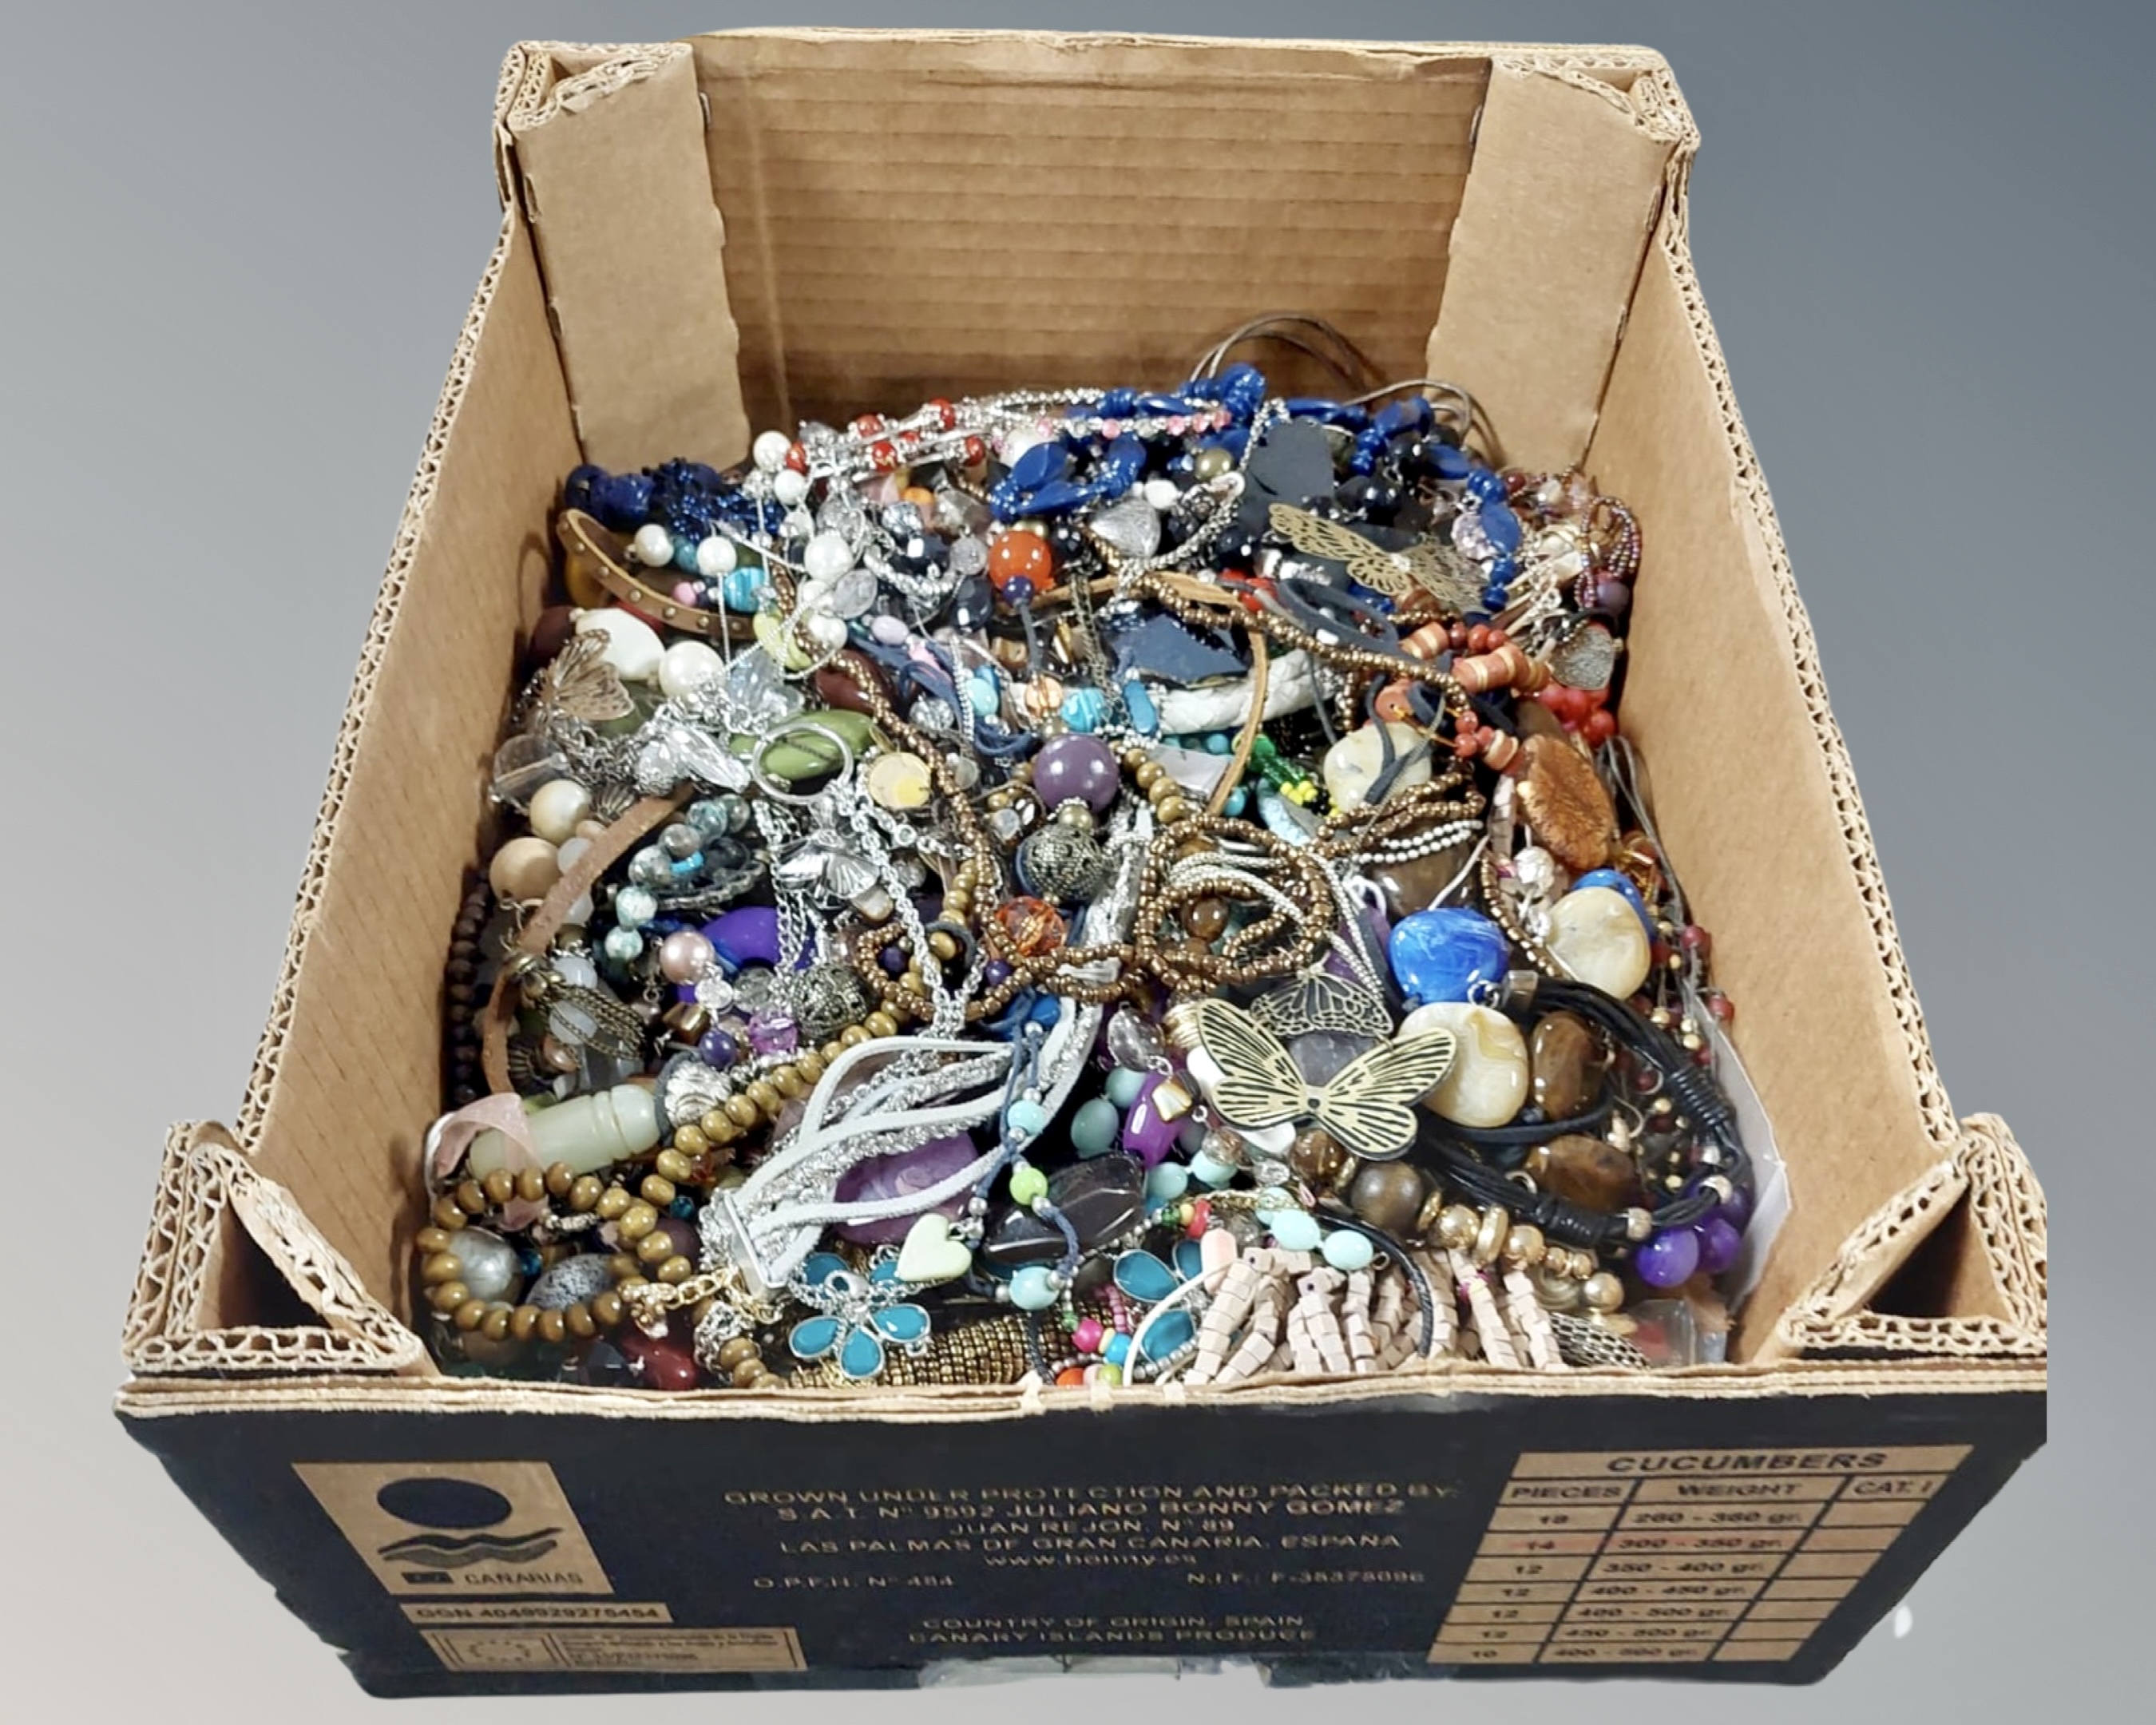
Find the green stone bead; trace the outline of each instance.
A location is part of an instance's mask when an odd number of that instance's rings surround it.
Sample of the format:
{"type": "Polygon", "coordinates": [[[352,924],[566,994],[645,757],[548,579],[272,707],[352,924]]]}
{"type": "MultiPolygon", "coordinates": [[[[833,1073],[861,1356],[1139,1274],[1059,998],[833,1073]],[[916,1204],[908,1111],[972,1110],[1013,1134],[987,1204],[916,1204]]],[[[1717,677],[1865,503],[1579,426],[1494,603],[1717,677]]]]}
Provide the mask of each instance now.
{"type": "Polygon", "coordinates": [[[1081,1105],[1072,1115],[1068,1132],[1074,1149],[1081,1158],[1101,1154],[1114,1145],[1120,1129],[1120,1117],[1116,1105],[1104,1097],[1096,1097],[1081,1105]]]}
{"type": "Polygon", "coordinates": [[[1046,1194],[1049,1183],[1046,1176],[1040,1170],[1029,1163],[1021,1163],[1013,1169],[1009,1182],[1013,1200],[1021,1207],[1028,1207],[1046,1194]]]}
{"type": "Polygon", "coordinates": [[[1118,1109],[1127,1109],[1137,1101],[1139,1091],[1147,1074],[1137,1069],[1118,1066],[1109,1073],[1104,1086],[1106,1100],[1118,1109]]]}

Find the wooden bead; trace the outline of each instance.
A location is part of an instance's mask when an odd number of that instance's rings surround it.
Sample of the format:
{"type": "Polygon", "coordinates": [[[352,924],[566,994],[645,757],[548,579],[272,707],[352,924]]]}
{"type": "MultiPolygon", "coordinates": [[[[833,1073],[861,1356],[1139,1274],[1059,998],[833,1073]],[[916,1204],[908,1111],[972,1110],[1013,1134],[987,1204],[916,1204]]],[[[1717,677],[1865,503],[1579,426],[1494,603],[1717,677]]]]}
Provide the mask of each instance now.
{"type": "Polygon", "coordinates": [[[850,1045],[838,1037],[824,1044],[819,1052],[826,1065],[835,1062],[850,1045]]]}
{"type": "Polygon", "coordinates": [[[594,1295],[589,1302],[589,1311],[593,1320],[601,1328],[613,1328],[620,1323],[624,1315],[624,1302],[619,1294],[610,1290],[594,1295]]]}
{"type": "Polygon", "coordinates": [[[488,1308],[480,1327],[481,1332],[488,1339],[499,1342],[508,1338],[513,1313],[507,1306],[497,1305],[488,1308]]]}
{"type": "Polygon", "coordinates": [[[466,1226],[467,1217],[451,1195],[445,1194],[435,1200],[431,1210],[432,1219],[437,1229],[446,1233],[453,1233],[466,1226]]]}
{"type": "Polygon", "coordinates": [[[617,1221],[631,1206],[634,1201],[624,1189],[617,1185],[610,1185],[603,1191],[595,1204],[596,1212],[603,1221],[617,1221]]]}
{"type": "Polygon", "coordinates": [[[769,1075],[770,1081],[783,1098],[793,1099],[805,1096],[810,1086],[793,1065],[788,1065],[778,1069],[769,1075]]]}
{"type": "MultiPolygon", "coordinates": [[[[690,1180],[694,1171],[691,1158],[709,1147],[701,1142],[701,1133],[696,1134],[699,1141],[694,1147],[680,1144],[678,1131],[675,1147],[660,1151],[654,1158],[654,1168],[659,1175],[678,1184],[690,1180]]],[[[693,1132],[695,1127],[680,1129],[693,1132]]]]}
{"type": "Polygon", "coordinates": [[[528,1167],[519,1171],[516,1177],[516,1195],[527,1203],[537,1203],[542,1200],[547,1194],[543,1171],[536,1168],[528,1167]]]}
{"type": "Polygon", "coordinates": [[[491,1206],[484,1189],[477,1181],[467,1178],[459,1183],[453,1194],[456,1204],[468,1217],[483,1216],[491,1206]]]}
{"type": "Polygon", "coordinates": [[[730,1373],[744,1360],[757,1357],[759,1350],[757,1343],[748,1337],[737,1335],[722,1343],[716,1355],[718,1368],[730,1373]]]}
{"type": "Polygon", "coordinates": [[[473,1297],[466,1284],[459,1279],[442,1282],[430,1290],[428,1297],[433,1309],[445,1315],[452,1312],[473,1297]]]}
{"type": "Polygon", "coordinates": [[[870,1037],[880,1040],[896,1036],[898,1030],[897,1022],[890,1012],[880,1009],[869,1014],[861,1025],[870,1037]]]}
{"type": "Polygon", "coordinates": [[[420,1230],[415,1237],[415,1249],[423,1255],[445,1251],[449,1249],[452,1237],[451,1230],[431,1225],[420,1230]]]}
{"type": "Polygon", "coordinates": [[[639,1268],[639,1261],[632,1253],[617,1252],[608,1258],[608,1270],[618,1286],[638,1275],[639,1268]]]}
{"type": "Polygon", "coordinates": [[[747,1128],[759,1124],[761,1114],[757,1104],[745,1094],[738,1094],[728,1098],[723,1106],[726,1116],[738,1128],[747,1128]]]}
{"type": "Polygon", "coordinates": [[[614,1221],[618,1237],[625,1242],[634,1243],[650,1234],[657,1225],[658,1215],[654,1206],[641,1200],[633,1200],[614,1221]]]}
{"type": "Polygon", "coordinates": [[[515,1176],[506,1168],[496,1168],[485,1176],[480,1184],[491,1206],[506,1205],[515,1194],[516,1186],[515,1176]]]}
{"type": "Polygon", "coordinates": [[[634,1254],[639,1263],[647,1266],[654,1266],[674,1254],[674,1244],[670,1235],[663,1230],[654,1229],[638,1240],[634,1254]]]}
{"type": "Polygon", "coordinates": [[[676,1285],[687,1280],[694,1272],[695,1267],[690,1259],[685,1255],[677,1254],[662,1260],[654,1272],[654,1279],[664,1285],[676,1285]]]}
{"type": "Polygon", "coordinates": [[[449,1282],[459,1279],[463,1273],[462,1260],[454,1253],[444,1250],[429,1255],[420,1265],[420,1276],[423,1282],[431,1285],[449,1282]]]}
{"type": "Polygon", "coordinates": [[[606,1189],[603,1182],[595,1175],[587,1174],[577,1178],[572,1184],[567,1199],[572,1212],[581,1214],[590,1212],[599,1201],[606,1189]]]}
{"type": "Polygon", "coordinates": [[[766,1079],[751,1081],[742,1093],[760,1115],[768,1117],[776,1115],[783,1105],[783,1098],[774,1085],[766,1079]]]}
{"type": "Polygon", "coordinates": [[[732,1370],[732,1381],[737,1388],[747,1388],[767,1374],[767,1369],[760,1358],[751,1358],[742,1362],[732,1370]]]}
{"type": "Polygon", "coordinates": [[[529,1342],[536,1332],[540,1313],[537,1309],[527,1305],[519,1305],[511,1314],[509,1327],[511,1337],[519,1342],[529,1342]]]}
{"type": "Polygon", "coordinates": [[[820,1054],[812,1050],[799,1056],[794,1063],[795,1070],[808,1084],[812,1086],[819,1080],[829,1068],[829,1061],[820,1054]]]}
{"type": "Polygon", "coordinates": [[[664,1209],[673,1202],[676,1195],[676,1189],[672,1181],[660,1173],[654,1173],[645,1177],[639,1185],[639,1194],[644,1201],[659,1209],[664,1209]]]}
{"type": "Polygon", "coordinates": [[[567,1338],[567,1322],[563,1312],[559,1310],[549,1309],[541,1311],[538,1315],[536,1327],[538,1339],[544,1343],[558,1345],[567,1338]]]}
{"type": "Polygon", "coordinates": [[[564,1309],[563,1317],[570,1333],[581,1339],[592,1337],[598,1333],[598,1326],[589,1307],[586,1302],[577,1301],[564,1309]]]}
{"type": "Polygon", "coordinates": [[[468,1301],[458,1307],[453,1316],[453,1321],[460,1331],[470,1332],[478,1329],[486,1315],[487,1308],[485,1301],[475,1298],[468,1301]]]}
{"type": "Polygon", "coordinates": [[[870,1033],[862,1024],[845,1027],[841,1032],[839,1039],[844,1048],[849,1049],[855,1047],[869,1040],[870,1033]]]}
{"type": "Polygon", "coordinates": [[[567,1163],[555,1162],[545,1170],[545,1181],[547,1194],[557,1199],[566,1197],[577,1178],[574,1171],[567,1163]]]}

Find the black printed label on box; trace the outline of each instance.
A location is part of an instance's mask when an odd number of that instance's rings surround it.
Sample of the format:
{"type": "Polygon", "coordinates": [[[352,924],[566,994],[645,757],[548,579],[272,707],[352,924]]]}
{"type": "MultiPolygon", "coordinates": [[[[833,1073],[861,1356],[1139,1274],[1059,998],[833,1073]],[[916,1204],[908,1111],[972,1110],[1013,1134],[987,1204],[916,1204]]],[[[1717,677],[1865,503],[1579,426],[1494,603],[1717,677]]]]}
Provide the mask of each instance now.
{"type": "Polygon", "coordinates": [[[550,1466],[535,1462],[412,1463],[309,1463],[293,1464],[297,1474],[384,1587],[395,1594],[494,1595],[513,1594],[584,1595],[612,1594],[613,1587],[550,1466]]]}

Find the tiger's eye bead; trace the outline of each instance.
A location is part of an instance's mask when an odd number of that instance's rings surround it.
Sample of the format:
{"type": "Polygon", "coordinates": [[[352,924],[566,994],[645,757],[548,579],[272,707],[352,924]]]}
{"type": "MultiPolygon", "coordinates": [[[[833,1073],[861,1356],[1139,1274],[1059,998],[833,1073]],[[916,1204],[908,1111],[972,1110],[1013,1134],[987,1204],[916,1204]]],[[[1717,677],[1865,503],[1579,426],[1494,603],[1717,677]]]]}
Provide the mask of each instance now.
{"type": "Polygon", "coordinates": [[[869,1014],[860,1027],[865,1034],[862,1040],[874,1039],[881,1040],[896,1036],[898,1030],[897,1020],[889,1011],[880,1009],[869,1014]]]}
{"type": "Polygon", "coordinates": [[[1372,1226],[1397,1235],[1409,1227],[1419,1213],[1425,1198],[1424,1175],[1414,1166],[1400,1160],[1364,1164],[1348,1192],[1348,1203],[1357,1215],[1372,1226]]]}
{"type": "Polygon", "coordinates": [[[415,1249],[423,1255],[449,1250],[451,1237],[449,1230],[431,1225],[419,1230],[415,1237],[415,1249]]]}
{"type": "Polygon", "coordinates": [[[536,1335],[540,1314],[537,1309],[527,1305],[516,1307],[510,1314],[509,1332],[511,1337],[518,1342],[528,1342],[536,1335]]]}
{"type": "Polygon", "coordinates": [[[1190,935],[1209,942],[1225,932],[1229,921],[1229,909],[1225,901],[1219,897],[1209,896],[1193,901],[1184,907],[1182,916],[1184,927],[1190,935]]]}
{"type": "Polygon", "coordinates": [[[687,1256],[677,1254],[663,1260],[654,1272],[654,1279],[664,1285],[675,1285],[685,1281],[694,1273],[694,1265],[687,1256]]]}
{"type": "Polygon", "coordinates": [[[755,1102],[745,1094],[737,1094],[726,1099],[723,1106],[727,1118],[737,1127],[744,1129],[757,1125],[761,1117],[761,1111],[755,1102]]]}
{"type": "Polygon", "coordinates": [[[829,1065],[829,1060],[819,1053],[812,1051],[800,1055],[794,1063],[794,1069],[806,1083],[812,1086],[823,1076],[829,1065]]]}
{"type": "Polygon", "coordinates": [[[543,1171],[536,1168],[527,1167],[518,1173],[516,1178],[516,1195],[527,1203],[537,1203],[544,1199],[546,1191],[543,1171]]]}
{"type": "Polygon", "coordinates": [[[628,1211],[634,1201],[625,1189],[619,1186],[609,1186],[603,1193],[595,1205],[596,1211],[603,1221],[617,1221],[628,1211]]]}
{"type": "Polygon", "coordinates": [[[566,1163],[557,1162],[550,1165],[545,1171],[546,1189],[549,1196],[557,1199],[566,1197],[577,1177],[574,1170],[566,1163]]]}
{"type": "Polygon", "coordinates": [[[444,1250],[430,1255],[422,1261],[420,1271],[422,1282],[431,1285],[449,1282],[462,1278],[464,1261],[454,1251],[444,1250]]]}
{"type": "Polygon", "coordinates": [[[801,1098],[807,1094],[809,1086],[799,1072],[796,1063],[778,1068],[769,1075],[769,1081],[784,1099],[801,1098]]]}
{"type": "Polygon", "coordinates": [[[453,1194],[457,1206],[469,1216],[484,1215],[490,1207],[484,1189],[476,1180],[467,1178],[459,1183],[453,1194]]]}
{"type": "Polygon", "coordinates": [[[621,1322],[624,1314],[624,1301],[617,1292],[608,1290],[594,1296],[589,1302],[590,1313],[595,1322],[603,1328],[612,1328],[621,1322]]]}
{"type": "Polygon", "coordinates": [[[627,1242],[641,1240],[655,1229],[658,1220],[657,1212],[654,1206],[641,1200],[633,1200],[614,1221],[618,1237],[627,1242]]]}
{"type": "Polygon", "coordinates": [[[479,1328],[486,1315],[487,1308],[485,1301],[472,1298],[456,1308],[452,1318],[455,1325],[460,1331],[471,1332],[479,1328]]]}
{"type": "Polygon", "coordinates": [[[430,1214],[435,1228],[444,1232],[454,1232],[465,1227],[469,1219],[451,1194],[444,1194],[435,1200],[430,1214]]]}
{"type": "Polygon", "coordinates": [[[732,1369],[731,1380],[735,1387],[745,1389],[752,1387],[768,1375],[768,1369],[758,1357],[742,1361],[732,1369]]]}
{"type": "Polygon", "coordinates": [[[538,1339],[545,1343],[558,1345],[567,1338],[567,1320],[560,1310],[543,1310],[539,1312],[536,1326],[538,1339]]]}
{"type": "Polygon", "coordinates": [[[730,1373],[744,1360],[758,1357],[758,1345],[747,1337],[737,1335],[721,1344],[716,1355],[718,1368],[730,1373]]]}
{"type": "Polygon", "coordinates": [[[639,1193],[644,1201],[659,1209],[663,1209],[672,1203],[677,1193],[673,1182],[659,1173],[654,1173],[645,1177],[639,1185],[639,1193]]]}
{"type": "Polygon", "coordinates": [[[462,1280],[451,1280],[430,1288],[428,1296],[429,1304],[436,1312],[445,1314],[451,1313],[473,1297],[470,1290],[462,1280]]]}
{"type": "Polygon", "coordinates": [[[491,1205],[499,1206],[507,1204],[515,1194],[516,1184],[515,1178],[506,1168],[495,1168],[485,1176],[480,1183],[481,1189],[491,1205]]]}
{"type": "Polygon", "coordinates": [[[618,1290],[637,1278],[640,1267],[639,1261],[632,1252],[619,1252],[610,1255],[608,1261],[608,1273],[614,1277],[618,1290]]]}
{"type": "Polygon", "coordinates": [[[606,1189],[603,1182],[597,1175],[587,1174],[578,1177],[573,1183],[568,1194],[568,1203],[572,1212],[582,1214],[590,1212],[599,1201],[606,1189]]]}
{"type": "Polygon", "coordinates": [[[488,1310],[480,1326],[481,1332],[490,1340],[499,1342],[509,1338],[513,1313],[507,1306],[495,1306],[488,1310]]]}
{"type": "Polygon", "coordinates": [[[1341,1171],[1348,1158],[1344,1147],[1325,1130],[1313,1127],[1297,1133],[1291,1143],[1288,1158],[1291,1168],[1301,1179],[1314,1186],[1324,1186],[1341,1171]]]}

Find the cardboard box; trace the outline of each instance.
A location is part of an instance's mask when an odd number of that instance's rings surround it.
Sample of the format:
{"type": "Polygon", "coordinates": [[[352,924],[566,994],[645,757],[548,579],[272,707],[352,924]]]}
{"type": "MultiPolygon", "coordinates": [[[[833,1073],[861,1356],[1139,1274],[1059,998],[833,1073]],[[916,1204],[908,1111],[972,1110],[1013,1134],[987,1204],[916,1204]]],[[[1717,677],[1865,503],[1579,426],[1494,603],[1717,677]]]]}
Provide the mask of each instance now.
{"type": "Polygon", "coordinates": [[[503,227],[452,365],[363,651],[257,1065],[235,1125],[174,1130],[127,1332],[121,1417],[285,1599],[380,1694],[913,1682],[945,1661],[1250,1656],[1281,1681],[1469,1671],[1808,1681],[1830,1670],[2043,1439],[2046,1341],[2043,1200],[2002,1122],[1953,1116],[1934,1067],[1812,640],[1688,256],[1684,187],[1697,134],[1665,64],[1647,51],[771,30],[627,49],[526,45],[507,59],[495,118],[503,227]],[[1722,1367],[1658,1375],[1458,1368],[1425,1378],[1201,1390],[1006,1389],[648,1395],[441,1377],[404,1324],[421,1132],[439,1104],[441,966],[464,876],[490,829],[483,773],[511,698],[516,644],[549,583],[549,507],[572,465],[741,457],[751,428],[1025,383],[1179,377],[1215,332],[1275,305],[1330,316],[1394,374],[1455,377],[1486,403],[1512,463],[1586,468],[1639,512],[1647,536],[1625,716],[1653,770],[1663,826],[1743,1014],[1736,1039],[1774,1123],[1794,1200],[1722,1367]]]}

